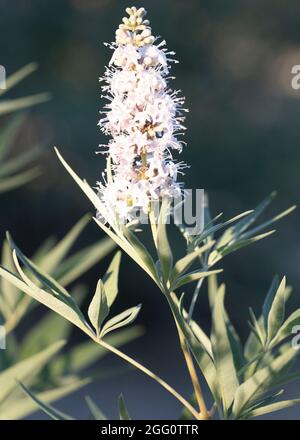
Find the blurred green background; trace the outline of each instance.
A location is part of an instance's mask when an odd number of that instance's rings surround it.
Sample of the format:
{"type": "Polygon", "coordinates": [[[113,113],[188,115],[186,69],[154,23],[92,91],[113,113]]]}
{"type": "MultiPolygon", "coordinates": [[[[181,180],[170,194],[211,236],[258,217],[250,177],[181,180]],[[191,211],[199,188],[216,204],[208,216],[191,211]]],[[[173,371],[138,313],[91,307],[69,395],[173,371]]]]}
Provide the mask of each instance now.
{"type": "MultiPolygon", "coordinates": [[[[176,77],[172,87],[182,89],[190,112],[187,118],[187,146],[181,158],[191,165],[185,176],[186,188],[205,188],[209,195],[213,215],[223,211],[226,218],[252,208],[275,188],[279,194],[269,213],[279,211],[299,201],[300,135],[299,125],[300,107],[300,92],[291,88],[291,67],[300,63],[300,1],[283,2],[279,0],[162,0],[135,1],[135,6],[144,6],[148,11],[154,35],[162,35],[171,50],[175,50],[180,63],[174,66],[172,72],[176,77]]],[[[0,208],[1,234],[8,228],[24,252],[30,255],[47,236],[55,234],[61,237],[91,206],[59,163],[53,151],[53,145],[58,146],[70,164],[92,184],[99,178],[104,167],[103,157],[94,154],[99,144],[107,142],[97,128],[98,113],[103,104],[98,79],[112,55],[102,42],[111,40],[128,4],[122,1],[106,0],[28,0],[24,2],[13,0],[0,0],[0,62],[9,74],[31,61],[39,63],[39,70],[16,88],[10,96],[46,91],[51,93],[52,99],[30,111],[13,151],[16,155],[30,145],[40,143],[42,175],[24,188],[2,195],[0,208]]],[[[285,274],[297,291],[299,285],[300,249],[299,213],[297,211],[277,225],[277,234],[229,257],[224,262],[225,274],[221,277],[228,284],[227,306],[242,334],[246,335],[249,304],[257,311],[274,273],[285,274]]],[[[129,352],[161,373],[187,393],[190,387],[177,345],[176,334],[164,300],[133,262],[125,257],[122,263],[119,308],[143,302],[143,310],[139,319],[145,327],[147,335],[127,348],[129,352]]],[[[147,380],[131,372],[127,379],[117,378],[94,390],[94,396],[108,414],[115,412],[115,397],[121,391],[128,395],[128,405],[134,418],[159,418],[161,414],[172,417],[178,408],[176,403],[147,380]]],[[[203,294],[195,313],[205,328],[209,328],[207,301],[203,294]]],[[[107,260],[87,274],[83,280],[89,284],[92,292],[98,278],[106,268],[107,260]]],[[[78,246],[95,241],[103,233],[91,223],[78,246]]],[[[71,405],[81,418],[80,397],[65,399],[62,407],[71,405]]],[[[299,418],[299,409],[287,412],[299,418]]],[[[107,362],[115,365],[119,361],[109,357],[107,362]]]]}

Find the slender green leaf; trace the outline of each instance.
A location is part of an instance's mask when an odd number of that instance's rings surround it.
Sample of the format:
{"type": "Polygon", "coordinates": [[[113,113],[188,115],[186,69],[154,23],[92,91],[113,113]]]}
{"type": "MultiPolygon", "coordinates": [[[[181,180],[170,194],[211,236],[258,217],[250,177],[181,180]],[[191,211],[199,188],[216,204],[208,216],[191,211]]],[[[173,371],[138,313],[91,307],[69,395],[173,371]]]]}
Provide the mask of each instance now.
{"type": "Polygon", "coordinates": [[[9,113],[26,108],[42,103],[50,99],[50,95],[47,93],[40,93],[20,98],[13,99],[7,100],[2,100],[0,103],[0,115],[8,114],[9,113]]]}
{"type": "Polygon", "coordinates": [[[45,272],[51,274],[55,268],[59,265],[81,233],[91,219],[91,215],[86,215],[80,219],[73,227],[64,237],[60,242],[55,245],[52,249],[39,260],[39,267],[45,272]]]}
{"type": "Polygon", "coordinates": [[[125,403],[124,398],[122,394],[121,393],[118,399],[118,403],[119,411],[120,420],[131,420],[131,418],[129,414],[125,403]]]}
{"type": "Polygon", "coordinates": [[[22,381],[30,379],[35,378],[37,373],[44,367],[47,363],[62,347],[65,343],[64,341],[60,341],[53,344],[45,350],[29,358],[22,361],[3,371],[0,376],[0,402],[3,402],[6,398],[17,386],[16,379],[22,381]]]}
{"type": "Polygon", "coordinates": [[[60,339],[67,339],[72,329],[68,320],[61,319],[61,316],[53,313],[46,313],[42,318],[32,325],[29,330],[25,332],[18,350],[18,355],[19,359],[23,359],[37,353],[39,351],[60,339]]]}
{"type": "Polygon", "coordinates": [[[255,409],[248,414],[248,418],[252,418],[264,415],[272,412],[273,413],[280,410],[288,408],[295,405],[300,404],[300,399],[293,399],[291,400],[281,401],[255,409]]]}
{"type": "Polygon", "coordinates": [[[211,341],[217,372],[217,376],[222,397],[225,418],[227,414],[234,397],[236,390],[239,385],[237,374],[235,367],[233,354],[227,331],[227,327],[225,317],[224,300],[225,290],[221,288],[216,297],[213,312],[213,324],[211,341]]]}
{"type": "Polygon", "coordinates": [[[136,318],[141,308],[141,305],[140,305],[130,308],[110,319],[105,323],[101,331],[100,337],[103,338],[106,334],[126,325],[128,325],[133,322],[136,318]]]}
{"type": "Polygon", "coordinates": [[[268,386],[273,382],[274,376],[278,375],[297,354],[296,350],[291,348],[284,353],[280,355],[272,361],[265,367],[260,369],[244,382],[239,387],[236,391],[233,407],[233,417],[238,418],[257,397],[267,390],[268,386]]]}
{"type": "Polygon", "coordinates": [[[6,85],[5,89],[0,90],[0,95],[4,94],[32,73],[38,68],[37,64],[32,62],[24,66],[6,78],[6,85]]]}
{"type": "Polygon", "coordinates": [[[15,285],[20,290],[28,295],[46,306],[74,324],[90,336],[91,329],[86,321],[81,318],[74,310],[63,302],[52,295],[31,283],[22,270],[19,265],[18,270],[21,275],[22,279],[17,276],[4,268],[0,266],[0,276],[4,277],[8,281],[15,285]],[[25,278],[26,282],[23,282],[25,278]]]}
{"type": "Polygon", "coordinates": [[[209,277],[209,276],[214,274],[221,273],[223,269],[218,269],[220,270],[204,271],[197,271],[189,273],[179,278],[173,286],[173,290],[177,289],[182,286],[194,281],[196,281],[202,278],[209,277]]]}
{"type": "Polygon", "coordinates": [[[73,418],[64,413],[60,411],[59,411],[52,406],[48,404],[45,403],[41,400],[23,384],[21,382],[20,385],[23,390],[27,395],[33,399],[40,409],[46,413],[49,417],[55,420],[73,420],[73,418]]]}
{"type": "Polygon", "coordinates": [[[195,260],[197,258],[201,256],[202,254],[213,246],[215,242],[213,241],[212,241],[207,244],[199,248],[196,248],[194,251],[190,252],[185,256],[176,262],[176,263],[172,272],[171,278],[172,282],[174,280],[179,276],[184,274],[189,268],[195,260]]]}
{"type": "Polygon", "coordinates": [[[97,263],[101,261],[104,257],[114,249],[116,245],[115,245],[114,241],[107,237],[105,237],[99,241],[82,249],[60,263],[59,267],[55,267],[54,276],[62,286],[68,285],[77,279],[88,270],[97,263]]]}
{"type": "Polygon", "coordinates": [[[263,305],[262,314],[264,322],[265,329],[267,332],[268,326],[268,318],[274,299],[276,293],[279,285],[279,280],[278,276],[275,276],[269,289],[267,294],[263,305]]]}
{"type": "Polygon", "coordinates": [[[157,251],[161,267],[161,271],[163,275],[165,285],[169,279],[170,274],[172,269],[173,261],[173,256],[167,235],[166,226],[169,214],[170,206],[170,202],[168,198],[163,198],[158,221],[157,234],[157,251]]]}
{"type": "Polygon", "coordinates": [[[91,323],[96,331],[97,335],[99,335],[101,326],[104,320],[107,316],[109,312],[109,307],[107,303],[107,300],[104,286],[101,280],[99,280],[97,286],[95,294],[89,306],[88,313],[89,318],[91,323]]]}
{"type": "Polygon", "coordinates": [[[1,129],[0,134],[0,160],[3,159],[15,138],[24,121],[24,114],[20,114],[18,115],[14,115],[5,126],[1,129]]]}
{"type": "Polygon", "coordinates": [[[285,310],[285,300],[286,280],[284,276],[277,290],[268,315],[267,325],[267,329],[268,339],[270,341],[275,337],[282,324],[284,320],[285,310]]]}
{"type": "Polygon", "coordinates": [[[40,171],[39,167],[35,167],[33,168],[13,176],[2,179],[0,179],[0,193],[3,193],[14,189],[27,183],[35,178],[39,175],[40,175],[40,171]]]}
{"type": "Polygon", "coordinates": [[[115,300],[117,296],[118,292],[118,282],[119,270],[121,258],[121,253],[119,250],[115,255],[109,266],[107,271],[103,278],[103,282],[105,290],[107,301],[108,307],[111,307],[115,300]]]}
{"type": "MultiPolygon", "coordinates": [[[[89,383],[89,379],[85,379],[81,380],[75,380],[69,384],[65,385],[45,391],[35,393],[35,398],[34,400],[30,394],[28,397],[28,392],[26,397],[18,397],[18,399],[14,399],[10,402],[1,407],[0,419],[4,420],[13,419],[11,420],[22,419],[28,416],[39,409],[37,406],[38,402],[36,401],[42,402],[46,404],[56,401],[80,389],[84,386],[89,383]]],[[[22,384],[24,389],[28,390],[29,389],[22,384]]]]}
{"type": "Polygon", "coordinates": [[[292,335],[293,331],[293,328],[300,325],[300,309],[298,309],[292,313],[284,322],[273,339],[272,341],[272,345],[274,345],[280,342],[284,339],[292,335]]]}
{"type": "Polygon", "coordinates": [[[101,410],[92,399],[91,397],[87,396],[85,397],[86,403],[92,415],[94,420],[107,420],[107,418],[103,413],[101,410]]]}

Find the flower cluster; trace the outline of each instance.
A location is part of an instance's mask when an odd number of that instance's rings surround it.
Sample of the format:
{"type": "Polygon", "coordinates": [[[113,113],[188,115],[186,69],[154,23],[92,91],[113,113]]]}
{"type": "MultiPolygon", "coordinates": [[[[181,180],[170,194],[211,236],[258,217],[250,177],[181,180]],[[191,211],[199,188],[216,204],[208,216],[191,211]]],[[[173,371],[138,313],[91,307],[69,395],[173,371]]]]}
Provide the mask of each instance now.
{"type": "Polygon", "coordinates": [[[176,137],[186,128],[182,125],[184,120],[183,98],[179,96],[179,92],[170,90],[168,84],[169,65],[175,52],[168,52],[165,46],[165,41],[155,44],[157,40],[153,35],[148,20],[144,19],[146,13],[145,8],[126,8],[129,17],[123,17],[123,22],[116,31],[116,41],[108,46],[114,51],[102,81],[106,82],[102,89],[108,102],[103,111],[104,117],[98,122],[101,130],[112,137],[104,152],[109,155],[111,167],[106,183],[98,183],[100,198],[106,211],[114,211],[123,221],[130,221],[138,210],[148,213],[150,202],[156,201],[165,196],[175,197],[181,194],[181,186],[176,177],[185,164],[174,162],[172,154],[172,150],[182,151],[182,143],[176,137]]]}

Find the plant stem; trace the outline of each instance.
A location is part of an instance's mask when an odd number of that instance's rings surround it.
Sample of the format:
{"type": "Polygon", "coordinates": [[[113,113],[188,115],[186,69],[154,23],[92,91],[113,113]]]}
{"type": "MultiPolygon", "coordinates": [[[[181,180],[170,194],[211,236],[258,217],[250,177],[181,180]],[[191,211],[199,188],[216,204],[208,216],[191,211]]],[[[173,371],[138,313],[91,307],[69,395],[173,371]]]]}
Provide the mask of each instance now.
{"type": "Polygon", "coordinates": [[[189,402],[171,386],[166,382],[150,370],[132,358],[106,342],[97,338],[93,333],[92,339],[99,345],[113,353],[127,362],[154,380],[164,388],[170,393],[198,420],[202,420],[203,418],[189,402]]]}
{"type": "Polygon", "coordinates": [[[179,334],[180,343],[184,356],[189,373],[193,386],[196,398],[199,408],[201,414],[204,419],[209,420],[210,416],[205,403],[200,385],[197,375],[192,357],[184,336],[177,324],[178,335],[179,334]]]}
{"type": "MultiPolygon", "coordinates": [[[[203,283],[204,279],[205,278],[200,278],[197,283],[196,287],[193,294],[189,309],[187,321],[189,324],[192,318],[195,306],[198,299],[199,293],[203,283]]],[[[208,265],[206,261],[204,263],[203,261],[202,267],[203,271],[205,271],[209,270],[210,266],[208,265]]]]}
{"type": "Polygon", "coordinates": [[[190,376],[193,384],[195,393],[199,407],[199,409],[201,404],[201,413],[202,419],[207,420],[211,419],[210,414],[206,406],[201,389],[197,375],[194,367],[193,360],[189,347],[186,341],[186,337],[179,322],[178,311],[175,304],[178,300],[175,292],[166,291],[164,293],[168,302],[174,318],[179,335],[179,337],[181,336],[179,332],[181,332],[184,342],[184,346],[181,346],[184,354],[185,358],[189,371],[190,376]]]}
{"type": "Polygon", "coordinates": [[[194,311],[195,305],[197,301],[199,294],[204,278],[200,278],[197,283],[195,290],[192,297],[191,303],[189,309],[188,315],[187,322],[190,323],[194,311]]]}
{"type": "MultiPolygon", "coordinates": [[[[201,419],[209,419],[210,417],[204,401],[201,389],[199,382],[194,365],[192,357],[188,347],[186,343],[185,337],[182,332],[179,326],[175,315],[173,314],[179,337],[180,344],[184,357],[191,380],[194,390],[197,402],[199,407],[200,413],[197,418],[201,417],[201,419]]],[[[155,214],[153,209],[151,208],[149,212],[149,217],[151,228],[153,240],[157,249],[157,227],[155,214]]],[[[163,289],[162,292],[166,295],[166,293],[163,289]]],[[[201,283],[199,289],[200,291],[201,283]]],[[[195,298],[196,303],[197,298],[195,298]]]]}

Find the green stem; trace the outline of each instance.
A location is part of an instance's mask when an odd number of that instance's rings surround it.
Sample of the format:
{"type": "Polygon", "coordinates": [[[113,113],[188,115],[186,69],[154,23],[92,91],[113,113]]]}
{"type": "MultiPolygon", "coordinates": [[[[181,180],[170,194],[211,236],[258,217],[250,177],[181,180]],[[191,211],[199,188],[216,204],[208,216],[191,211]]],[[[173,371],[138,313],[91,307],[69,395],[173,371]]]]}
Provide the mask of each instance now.
{"type": "Polygon", "coordinates": [[[147,368],[132,358],[106,342],[98,338],[93,334],[92,338],[97,344],[108,350],[124,360],[145,374],[149,377],[154,380],[164,388],[176,398],[195,418],[199,420],[204,419],[189,402],[171,386],[157,375],[147,368]]]}

